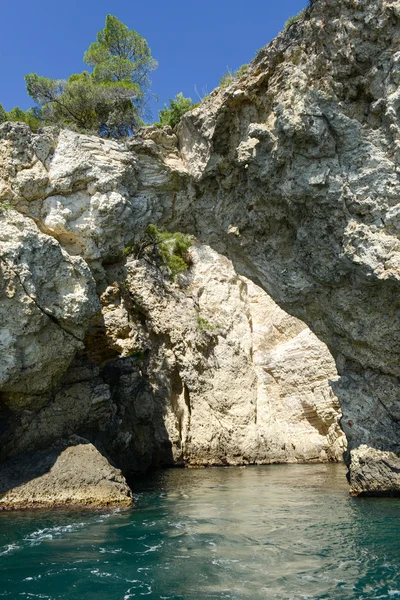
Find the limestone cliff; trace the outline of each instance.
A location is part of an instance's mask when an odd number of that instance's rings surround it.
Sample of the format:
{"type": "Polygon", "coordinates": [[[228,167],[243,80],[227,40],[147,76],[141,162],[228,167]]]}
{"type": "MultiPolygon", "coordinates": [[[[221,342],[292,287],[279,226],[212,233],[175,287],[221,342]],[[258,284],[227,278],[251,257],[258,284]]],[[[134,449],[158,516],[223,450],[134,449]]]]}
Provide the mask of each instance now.
{"type": "MultiPolygon", "coordinates": [[[[41,365],[43,386],[36,395],[29,386],[21,389],[14,371],[8,380],[4,369],[2,459],[43,448],[75,433],[90,439],[119,465],[126,475],[152,467],[180,464],[208,465],[340,460],[344,449],[344,437],[339,427],[339,404],[330,387],[337,377],[333,360],[326,348],[301,322],[281,311],[267,294],[248,280],[236,274],[230,261],[202,244],[190,248],[190,269],[173,283],[167,273],[143,260],[121,257],[106,264],[97,288],[100,309],[91,319],[84,339],[71,365],[61,352],[64,341],[53,335],[49,353],[60,357],[58,380],[48,382],[46,365],[41,365]]],[[[28,298],[13,295],[2,313],[2,322],[10,321],[10,331],[14,328],[13,312],[19,308],[21,322],[33,321],[28,298]],[[28,302],[28,310],[21,316],[23,302],[28,302]]],[[[25,364],[32,351],[30,338],[21,337],[16,344],[22,381],[25,364]]],[[[13,211],[4,211],[4,220],[13,222],[18,214],[13,211]]],[[[40,345],[41,334],[39,330],[32,338],[40,345]]],[[[4,348],[4,357],[10,354],[10,345],[4,348]]],[[[27,271],[34,270],[27,257],[27,271]]],[[[43,284],[34,290],[39,295],[43,284]]]]}
{"type": "Polygon", "coordinates": [[[191,228],[219,250],[230,254],[237,269],[261,284],[284,309],[306,321],[332,351],[341,377],[335,387],[344,414],[342,422],[349,444],[348,464],[352,493],[400,492],[399,426],[399,216],[399,111],[400,3],[388,0],[323,0],[312,2],[303,19],[260,52],[247,74],[184,119],[178,132],[182,157],[192,179],[195,192],[188,211],[183,214],[191,228]]]}
{"type": "MultiPolygon", "coordinates": [[[[24,126],[6,124],[0,127],[0,199],[16,208],[20,214],[12,219],[26,219],[59,252],[50,263],[68,271],[77,299],[73,305],[67,290],[58,301],[59,289],[53,289],[21,253],[10,250],[8,237],[4,237],[6,280],[14,279],[16,292],[36,317],[32,337],[51,335],[67,342],[54,344],[59,366],[49,360],[50,336],[38,355],[53,370],[22,403],[34,416],[50,408],[46,394],[67,393],[71,407],[85,405],[89,421],[105,434],[111,417],[123,423],[112,397],[116,385],[123,395],[125,382],[130,381],[129,395],[152,394],[155,388],[162,389],[162,381],[150,380],[145,384],[133,357],[124,358],[126,371],[115,373],[111,361],[125,351],[130,329],[129,321],[114,343],[101,345],[106,324],[122,302],[110,276],[125,245],[140,237],[148,222],[191,233],[234,261],[235,270],[263,287],[282,308],[305,321],[328,346],[336,360],[340,379],[332,384],[343,409],[342,423],[349,441],[348,463],[352,493],[396,493],[400,491],[399,424],[399,260],[398,191],[400,2],[388,0],[314,0],[303,18],[258,54],[245,76],[219,91],[184,118],[176,131],[149,128],[125,144],[51,130],[33,136],[24,126]],[[108,383],[88,354],[97,348],[108,365],[108,383]],[[110,308],[95,326],[93,322],[100,295],[110,308]],[[77,353],[90,321],[84,348],[66,374],[62,367],[77,353]],[[92,380],[99,386],[101,401],[96,401],[92,380]]],[[[9,308],[2,344],[15,354],[4,377],[4,406],[15,407],[14,393],[26,395],[29,389],[18,389],[17,364],[26,364],[34,382],[35,368],[22,340],[24,331],[9,334],[8,318],[14,314],[9,308]]],[[[165,340],[168,336],[162,322],[151,323],[147,291],[141,299],[134,276],[146,267],[127,263],[125,267],[130,300],[140,308],[137,321],[165,340]]],[[[188,401],[182,365],[170,390],[181,418],[185,452],[191,452],[184,428],[188,401]]],[[[267,375],[278,381],[291,362],[279,363],[280,351],[270,352],[265,364],[267,375]]],[[[8,452],[19,452],[12,423],[5,435],[8,452]]],[[[299,331],[298,348],[305,352],[307,337],[299,331]]],[[[176,358],[165,364],[167,372],[174,372],[176,358]]],[[[295,389],[297,374],[284,373],[295,389]]],[[[267,378],[271,395],[277,382],[267,378]]],[[[157,354],[148,364],[157,371],[157,354]]],[[[55,421],[63,428],[59,410],[55,421]]],[[[14,291],[4,292],[9,302],[14,291]]],[[[48,412],[41,422],[52,421],[48,412]]],[[[155,279],[151,286],[164,286],[155,279]]]]}
{"type": "Polygon", "coordinates": [[[208,465],[341,460],[344,447],[344,438],[338,425],[339,405],[329,385],[337,376],[333,360],[325,346],[315,338],[303,323],[281,311],[262,290],[244,278],[237,276],[230,261],[205,246],[191,248],[192,267],[173,285],[154,267],[143,261],[131,259],[126,264],[107,267],[109,281],[125,281],[122,290],[113,282],[102,295],[106,336],[115,335],[111,343],[118,352],[140,354],[139,364],[147,384],[147,393],[134,391],[129,360],[107,363],[104,372],[121,415],[117,438],[124,450],[119,450],[129,465],[185,464],[208,465]],[[127,335],[126,325],[130,321],[131,333],[127,335]]]}

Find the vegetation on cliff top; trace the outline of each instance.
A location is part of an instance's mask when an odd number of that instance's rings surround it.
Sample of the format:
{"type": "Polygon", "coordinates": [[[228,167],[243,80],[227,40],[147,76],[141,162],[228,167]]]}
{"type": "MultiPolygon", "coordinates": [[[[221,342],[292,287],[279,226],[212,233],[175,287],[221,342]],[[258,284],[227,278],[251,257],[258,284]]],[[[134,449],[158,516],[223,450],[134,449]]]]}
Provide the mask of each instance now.
{"type": "Polygon", "coordinates": [[[190,110],[191,110],[199,105],[192,102],[191,98],[185,98],[182,93],[178,93],[175,98],[169,100],[169,107],[165,104],[163,109],[159,111],[159,122],[155,124],[160,127],[165,126],[169,126],[173,127],[177,125],[181,119],[184,114],[190,110]]]}
{"type": "Polygon", "coordinates": [[[12,110],[8,112],[4,110],[3,106],[0,103],[0,124],[7,121],[16,122],[23,122],[27,123],[30,127],[33,132],[37,131],[43,124],[40,118],[38,117],[34,108],[29,109],[26,111],[24,111],[18,107],[13,108],[12,110]]]}
{"type": "Polygon", "coordinates": [[[84,62],[94,70],[71,75],[66,81],[47,78],[34,73],[29,74],[25,77],[29,94],[38,105],[35,115],[42,124],[64,126],[79,130],[97,133],[104,137],[114,138],[125,137],[132,134],[142,123],[142,119],[146,114],[150,94],[149,90],[150,84],[149,73],[156,68],[157,62],[152,58],[150,49],[145,39],[134,30],[130,30],[114,16],[107,15],[105,28],[97,34],[97,41],[92,43],[84,55],[84,62]]]}
{"type": "Polygon", "coordinates": [[[304,9],[297,14],[297,15],[289,17],[289,18],[285,23],[285,28],[286,30],[294,24],[298,22],[304,18],[306,13],[306,9],[304,9]]]}
{"type": "MultiPolygon", "coordinates": [[[[54,125],[84,132],[93,133],[109,138],[123,138],[131,135],[144,123],[143,119],[149,116],[149,101],[153,96],[150,92],[150,74],[157,66],[146,41],[136,30],[131,30],[114,16],[108,13],[104,29],[98,32],[96,41],[92,43],[84,54],[84,61],[91,69],[72,75],[66,80],[46,78],[35,73],[31,73],[25,76],[28,94],[38,105],[26,111],[16,107],[7,113],[0,103],[0,124],[5,121],[19,121],[27,123],[34,132],[44,125],[54,125]]],[[[179,93],[159,112],[159,121],[154,124],[160,127],[167,126],[175,127],[185,113],[199,105],[179,93]]],[[[222,89],[247,72],[248,65],[244,64],[234,72],[229,69],[221,78],[219,84],[222,89]]],[[[285,24],[286,29],[303,18],[307,12],[305,8],[297,15],[289,18],[285,24]]],[[[209,96],[205,96],[202,100],[208,100],[209,96]]]]}
{"type": "Polygon", "coordinates": [[[243,64],[239,69],[233,72],[229,69],[227,71],[220,79],[220,80],[219,84],[221,88],[225,88],[226,87],[231,83],[245,74],[248,69],[248,64],[243,64]]]}
{"type": "MultiPolygon", "coordinates": [[[[132,135],[139,126],[143,125],[143,118],[148,115],[148,102],[151,97],[149,73],[157,67],[157,62],[152,58],[150,49],[145,39],[134,30],[130,30],[114,16],[107,15],[105,28],[97,33],[97,41],[92,43],[84,55],[84,62],[92,68],[91,72],[86,70],[81,73],[71,75],[67,80],[59,80],[48,78],[32,73],[25,76],[28,94],[38,105],[25,112],[18,107],[7,113],[0,104],[0,123],[6,121],[21,121],[27,123],[34,132],[44,125],[52,125],[71,128],[78,131],[95,133],[108,138],[120,138],[132,135]]],[[[196,106],[190,98],[186,98],[179,92],[159,113],[158,126],[176,126],[184,113],[196,106]]]]}

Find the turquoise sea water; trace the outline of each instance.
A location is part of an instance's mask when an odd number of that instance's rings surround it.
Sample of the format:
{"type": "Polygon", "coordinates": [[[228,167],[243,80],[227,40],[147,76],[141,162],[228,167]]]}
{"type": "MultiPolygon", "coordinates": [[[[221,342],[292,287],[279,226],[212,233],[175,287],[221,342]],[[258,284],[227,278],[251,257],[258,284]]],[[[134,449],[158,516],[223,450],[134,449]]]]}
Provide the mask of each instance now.
{"type": "Polygon", "coordinates": [[[400,598],[400,501],[395,499],[353,499],[349,496],[342,465],[295,465],[247,468],[163,471],[143,480],[136,491],[136,507],[131,510],[108,512],[62,511],[0,514],[0,598],[62,600],[127,600],[134,598],[180,600],[393,599],[400,598]]]}

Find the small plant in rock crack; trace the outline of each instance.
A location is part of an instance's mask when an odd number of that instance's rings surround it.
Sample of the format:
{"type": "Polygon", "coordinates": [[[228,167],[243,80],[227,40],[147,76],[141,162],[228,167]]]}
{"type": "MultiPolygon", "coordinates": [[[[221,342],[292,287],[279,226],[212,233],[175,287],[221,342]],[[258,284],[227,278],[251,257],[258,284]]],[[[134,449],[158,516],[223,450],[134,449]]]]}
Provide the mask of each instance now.
{"type": "Polygon", "coordinates": [[[15,209],[14,205],[6,201],[0,201],[0,210],[2,211],[6,211],[15,209]]]}
{"type": "Polygon", "coordinates": [[[191,260],[188,251],[193,242],[191,237],[180,232],[171,233],[159,231],[155,225],[149,225],[146,231],[137,244],[127,246],[122,254],[127,255],[132,255],[137,259],[144,259],[150,264],[160,267],[167,267],[172,281],[179,274],[187,270],[191,265],[191,260]]]}
{"type": "Polygon", "coordinates": [[[130,352],[126,354],[125,358],[129,357],[130,358],[137,359],[135,360],[143,362],[146,360],[147,356],[147,354],[145,350],[131,350],[130,352]]]}
{"type": "Polygon", "coordinates": [[[233,72],[228,68],[227,72],[220,78],[219,85],[220,88],[223,89],[230,85],[230,84],[238,79],[244,75],[248,71],[249,65],[244,63],[240,68],[233,72]]]}
{"type": "Polygon", "coordinates": [[[202,317],[198,317],[197,320],[197,329],[202,332],[210,332],[215,330],[215,327],[206,319],[202,317]]]}
{"type": "Polygon", "coordinates": [[[304,9],[297,14],[297,15],[289,17],[285,24],[285,28],[286,30],[294,24],[300,21],[304,18],[306,13],[306,9],[304,9]]]}

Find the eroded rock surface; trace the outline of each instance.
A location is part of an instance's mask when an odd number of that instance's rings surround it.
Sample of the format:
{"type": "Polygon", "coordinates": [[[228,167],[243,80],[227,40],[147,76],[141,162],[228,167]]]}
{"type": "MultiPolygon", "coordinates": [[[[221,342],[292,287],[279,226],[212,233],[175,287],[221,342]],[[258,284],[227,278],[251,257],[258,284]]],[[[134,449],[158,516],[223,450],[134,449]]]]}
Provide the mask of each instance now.
{"type": "Polygon", "coordinates": [[[285,313],[258,286],[236,274],[230,261],[205,246],[197,245],[190,249],[192,267],[173,284],[167,274],[144,260],[128,259],[106,266],[100,299],[102,308],[89,327],[81,350],[65,374],[40,406],[27,408],[26,403],[12,404],[10,413],[5,415],[0,455],[3,459],[46,446],[75,433],[90,439],[105,452],[129,475],[148,468],[178,464],[206,465],[213,464],[267,464],[276,462],[341,461],[345,443],[338,421],[341,414],[330,384],[337,379],[334,362],[327,349],[301,322],[285,313]]]}
{"type": "Polygon", "coordinates": [[[0,510],[51,508],[61,506],[73,506],[97,508],[110,507],[126,507],[132,504],[131,492],[121,472],[110,464],[105,457],[100,454],[96,448],[85,439],[74,436],[66,440],[60,440],[56,445],[43,451],[13,459],[0,468],[0,510]]]}
{"type": "MultiPolygon", "coordinates": [[[[399,353],[400,349],[398,176],[399,162],[399,104],[400,3],[392,0],[314,0],[302,19],[260,52],[243,78],[212,94],[210,99],[184,117],[176,132],[149,128],[125,145],[68,132],[49,130],[34,136],[22,125],[3,124],[0,128],[0,198],[34,221],[42,233],[57,240],[70,257],[78,255],[85,259],[97,284],[98,294],[110,294],[109,306],[91,333],[93,342],[114,318],[123,333],[109,335],[104,348],[86,343],[94,361],[112,361],[122,355],[128,365],[129,335],[138,336],[113,304],[113,281],[108,279],[109,264],[115,262],[127,243],[139,238],[149,222],[190,232],[233,260],[236,270],[264,288],[283,309],[305,321],[334,355],[341,378],[333,384],[343,412],[342,423],[349,442],[348,462],[353,493],[399,492],[399,353]]],[[[279,351],[271,351],[265,372],[279,380],[284,374],[293,389],[302,385],[290,371],[290,361],[279,364],[279,351]]],[[[300,332],[295,351],[307,353],[307,335],[300,332]]],[[[165,337],[161,323],[153,323],[154,331],[165,337]]],[[[267,379],[266,385],[273,394],[275,382],[267,379]]],[[[132,267],[127,268],[128,278],[133,285],[132,267]]],[[[140,376],[128,375],[140,386],[140,376]]]]}
{"type": "Polygon", "coordinates": [[[104,376],[110,384],[115,403],[119,405],[120,425],[115,442],[121,445],[119,453],[127,458],[129,465],[146,466],[177,463],[194,465],[223,464],[265,464],[281,462],[341,460],[345,444],[338,422],[340,416],[339,405],[329,383],[338,379],[334,362],[327,349],[301,322],[285,313],[259,288],[234,272],[231,262],[204,245],[191,248],[192,266],[178,284],[173,284],[155,267],[142,260],[127,259],[126,265],[107,268],[109,281],[124,281],[124,288],[108,287],[103,299],[107,298],[103,311],[105,323],[113,324],[109,331],[122,335],[120,340],[112,339],[111,343],[127,355],[137,356],[147,385],[138,393],[140,378],[132,376],[132,357],[112,362],[104,368],[104,376]]]}
{"type": "Polygon", "coordinates": [[[36,406],[43,401],[43,395],[49,392],[65,371],[79,348],[83,348],[83,340],[88,323],[100,307],[95,290],[95,282],[87,265],[82,258],[70,256],[53,238],[43,235],[33,221],[13,210],[0,213],[0,384],[3,402],[10,407],[36,406]]]}
{"type": "Polygon", "coordinates": [[[352,492],[400,492],[399,451],[400,430],[399,375],[400,332],[399,327],[399,101],[400,3],[389,0],[323,0],[313,2],[304,19],[261,51],[244,76],[184,118],[178,132],[183,160],[194,182],[196,196],[185,216],[187,226],[218,250],[231,256],[236,268],[266,289],[281,307],[305,321],[334,354],[341,377],[334,388],[343,409],[343,424],[349,444],[348,462],[352,492]]]}

